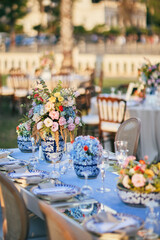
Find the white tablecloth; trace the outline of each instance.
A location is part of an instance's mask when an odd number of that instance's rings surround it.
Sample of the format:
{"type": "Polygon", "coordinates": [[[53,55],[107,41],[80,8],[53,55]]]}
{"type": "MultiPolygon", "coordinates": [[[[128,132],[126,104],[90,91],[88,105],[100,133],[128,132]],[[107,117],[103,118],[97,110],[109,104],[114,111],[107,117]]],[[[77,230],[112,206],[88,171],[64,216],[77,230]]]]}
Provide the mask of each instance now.
{"type": "MultiPolygon", "coordinates": [[[[157,105],[152,103],[148,104],[144,102],[145,103],[139,104],[138,102],[134,104],[133,100],[127,102],[126,120],[130,117],[138,117],[141,121],[141,127],[140,140],[137,154],[139,159],[143,159],[145,155],[148,155],[149,159],[150,162],[154,160],[160,160],[160,106],[157,105]]],[[[90,113],[93,114],[98,114],[97,104],[96,99],[96,97],[93,97],[91,103],[91,108],[90,113]]]]}

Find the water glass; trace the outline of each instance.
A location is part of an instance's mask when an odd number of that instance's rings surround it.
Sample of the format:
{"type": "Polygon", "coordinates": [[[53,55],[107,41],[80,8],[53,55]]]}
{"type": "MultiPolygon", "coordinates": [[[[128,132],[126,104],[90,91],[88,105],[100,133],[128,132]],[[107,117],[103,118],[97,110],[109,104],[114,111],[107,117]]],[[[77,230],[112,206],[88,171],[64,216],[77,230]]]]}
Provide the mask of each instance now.
{"type": "Polygon", "coordinates": [[[116,157],[119,165],[121,166],[119,167],[122,167],[126,158],[128,154],[128,142],[126,141],[115,141],[114,144],[116,157]]]}

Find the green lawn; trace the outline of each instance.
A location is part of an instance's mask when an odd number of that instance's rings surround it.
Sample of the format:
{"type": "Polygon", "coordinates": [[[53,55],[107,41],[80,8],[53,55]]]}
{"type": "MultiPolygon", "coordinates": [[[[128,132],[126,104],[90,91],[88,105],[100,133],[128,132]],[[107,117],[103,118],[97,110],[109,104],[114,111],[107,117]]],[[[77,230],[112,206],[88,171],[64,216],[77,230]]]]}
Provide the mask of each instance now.
{"type": "MultiPolygon", "coordinates": [[[[11,102],[9,97],[4,97],[0,99],[0,148],[6,148],[17,147],[17,142],[16,127],[18,124],[22,116],[18,113],[12,113],[11,106],[10,107],[11,102]]],[[[104,81],[103,88],[103,92],[105,92],[109,93],[111,87],[116,87],[122,84],[126,84],[130,82],[130,81],[134,81],[137,79],[113,78],[106,78],[104,81]]]]}

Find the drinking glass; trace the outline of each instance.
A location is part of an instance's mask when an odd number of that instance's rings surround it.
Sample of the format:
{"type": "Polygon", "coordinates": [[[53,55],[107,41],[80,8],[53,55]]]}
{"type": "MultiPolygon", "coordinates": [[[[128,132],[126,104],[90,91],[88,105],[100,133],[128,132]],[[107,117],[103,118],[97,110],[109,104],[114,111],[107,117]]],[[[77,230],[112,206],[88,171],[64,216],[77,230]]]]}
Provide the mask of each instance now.
{"type": "Polygon", "coordinates": [[[146,219],[144,223],[144,228],[146,231],[144,235],[144,238],[149,240],[153,239],[155,239],[153,240],[158,239],[158,231],[159,227],[158,220],[158,215],[156,209],[157,206],[158,208],[158,203],[154,201],[147,201],[149,202],[145,205],[148,207],[149,212],[146,219]]]}
{"type": "Polygon", "coordinates": [[[68,169],[72,169],[73,167],[73,162],[70,155],[70,151],[72,150],[73,146],[73,144],[69,142],[67,143],[66,144],[66,148],[65,157],[68,161],[68,169]]]}
{"type": "Polygon", "coordinates": [[[89,196],[93,193],[93,189],[88,185],[88,176],[92,173],[88,170],[86,170],[81,173],[84,175],[85,179],[85,183],[82,187],[81,189],[81,193],[87,196],[89,196]]]}
{"type": "Polygon", "coordinates": [[[36,144],[34,137],[31,137],[31,141],[32,147],[31,145],[32,152],[32,156],[28,159],[30,160],[30,164],[33,166],[35,166],[36,163],[38,163],[38,157],[35,156],[36,144]]]}
{"type": "Polygon", "coordinates": [[[115,152],[118,163],[120,167],[123,167],[124,162],[128,154],[128,142],[126,141],[115,141],[114,144],[115,148],[115,152]]]}
{"type": "Polygon", "coordinates": [[[54,154],[53,152],[50,158],[51,162],[51,166],[52,170],[49,175],[50,178],[57,178],[61,175],[59,173],[56,169],[56,163],[57,163],[59,159],[58,158],[58,154],[60,153],[55,152],[54,154]]]}
{"type": "Polygon", "coordinates": [[[101,187],[97,189],[96,190],[102,193],[109,192],[110,190],[110,189],[105,187],[105,183],[104,182],[105,180],[106,170],[109,166],[109,152],[105,150],[103,150],[103,152],[102,156],[99,160],[98,165],[98,167],[100,170],[102,182],[102,187],[101,187]]]}

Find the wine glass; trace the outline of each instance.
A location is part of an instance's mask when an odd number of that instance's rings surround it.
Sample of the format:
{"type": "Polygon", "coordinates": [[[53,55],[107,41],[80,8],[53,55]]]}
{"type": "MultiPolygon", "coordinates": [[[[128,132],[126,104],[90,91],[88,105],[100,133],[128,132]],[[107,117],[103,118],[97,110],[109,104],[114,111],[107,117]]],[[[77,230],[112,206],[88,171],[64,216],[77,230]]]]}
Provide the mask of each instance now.
{"type": "Polygon", "coordinates": [[[80,173],[83,174],[85,178],[85,183],[82,187],[81,189],[81,193],[87,196],[89,196],[93,193],[93,189],[88,185],[88,176],[92,173],[88,170],[86,170],[80,173]]]}
{"type": "Polygon", "coordinates": [[[105,183],[104,183],[106,172],[106,170],[109,166],[109,152],[105,150],[103,150],[103,152],[102,156],[99,160],[98,165],[98,167],[100,170],[102,182],[102,187],[96,189],[97,191],[102,193],[109,192],[110,190],[110,189],[105,187],[105,183]]]}
{"type": "Polygon", "coordinates": [[[66,150],[65,155],[65,159],[67,159],[68,163],[68,169],[72,169],[73,167],[73,162],[70,155],[70,151],[72,150],[73,146],[73,144],[69,142],[67,143],[66,144],[66,150]]]}
{"type": "Polygon", "coordinates": [[[88,217],[89,217],[93,210],[94,206],[94,204],[92,203],[84,203],[79,205],[79,209],[80,209],[84,217],[83,223],[84,222],[85,222],[87,218],[88,217]]]}
{"type": "Polygon", "coordinates": [[[34,167],[37,162],[38,164],[38,157],[35,156],[36,144],[34,137],[31,137],[31,141],[32,147],[31,145],[32,152],[32,156],[28,159],[30,160],[30,164],[34,167]]]}
{"type": "Polygon", "coordinates": [[[158,220],[158,215],[155,208],[158,207],[158,203],[154,201],[148,201],[146,204],[146,205],[148,208],[149,212],[146,219],[144,223],[144,229],[146,230],[144,234],[144,238],[149,240],[150,239],[158,239],[158,231],[159,227],[158,220]]]}
{"type": "Polygon", "coordinates": [[[115,148],[115,152],[118,163],[121,168],[123,167],[124,162],[127,157],[128,153],[128,148],[127,150],[128,144],[128,142],[126,141],[115,141],[114,144],[115,148]]]}
{"type": "Polygon", "coordinates": [[[60,175],[58,171],[56,169],[56,164],[59,159],[58,157],[59,153],[55,152],[56,153],[52,153],[50,157],[51,164],[52,170],[49,175],[49,176],[51,179],[54,178],[58,178],[60,175]]]}

